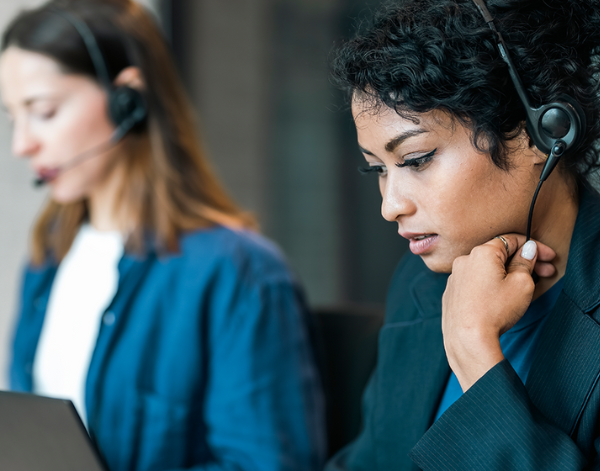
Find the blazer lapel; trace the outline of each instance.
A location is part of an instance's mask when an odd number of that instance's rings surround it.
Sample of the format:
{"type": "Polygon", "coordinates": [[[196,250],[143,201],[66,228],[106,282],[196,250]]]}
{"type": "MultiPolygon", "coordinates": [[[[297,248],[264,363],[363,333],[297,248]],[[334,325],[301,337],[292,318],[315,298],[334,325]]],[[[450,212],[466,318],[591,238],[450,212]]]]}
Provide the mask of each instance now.
{"type": "Polygon", "coordinates": [[[446,286],[447,276],[435,274],[427,270],[416,276],[410,287],[410,294],[416,307],[415,311],[402,316],[403,321],[386,324],[380,334],[378,372],[386,372],[377,376],[377,397],[380,399],[374,410],[374,421],[377,431],[377,447],[382,453],[377,453],[379,469],[409,469],[414,466],[408,457],[408,452],[419,440],[432,423],[436,408],[450,373],[443,345],[441,326],[441,298],[446,286]]]}
{"type": "Polygon", "coordinates": [[[600,325],[595,311],[600,303],[600,291],[597,287],[600,278],[600,197],[593,190],[582,189],[580,207],[571,244],[563,290],[544,327],[526,385],[533,402],[541,412],[565,432],[574,435],[580,418],[600,374],[600,325]]]}

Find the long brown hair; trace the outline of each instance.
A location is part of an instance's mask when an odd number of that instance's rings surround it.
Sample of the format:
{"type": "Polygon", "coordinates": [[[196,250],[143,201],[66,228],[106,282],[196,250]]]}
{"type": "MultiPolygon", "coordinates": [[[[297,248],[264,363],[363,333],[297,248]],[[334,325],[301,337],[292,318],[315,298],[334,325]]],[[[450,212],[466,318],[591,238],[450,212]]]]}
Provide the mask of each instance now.
{"type": "MultiPolygon", "coordinates": [[[[3,35],[2,50],[12,46],[46,55],[57,61],[65,72],[83,74],[96,78],[94,65],[82,39],[73,26],[51,10],[57,6],[74,14],[85,22],[92,31],[103,54],[112,81],[125,67],[132,65],[140,69],[144,80],[148,114],[146,129],[138,133],[130,133],[121,144],[126,158],[121,163],[125,171],[117,199],[121,212],[132,229],[127,235],[127,250],[143,252],[149,234],[160,249],[167,251],[178,251],[178,237],[185,231],[216,225],[224,225],[236,228],[255,228],[255,221],[250,215],[241,211],[228,196],[210,168],[196,136],[193,116],[160,31],[143,7],[131,0],[54,0],[36,9],[23,12],[13,20],[3,35]]],[[[64,204],[49,200],[34,225],[32,237],[32,263],[41,264],[50,255],[59,262],[68,252],[81,224],[86,220],[88,208],[85,200],[64,204]]]]}

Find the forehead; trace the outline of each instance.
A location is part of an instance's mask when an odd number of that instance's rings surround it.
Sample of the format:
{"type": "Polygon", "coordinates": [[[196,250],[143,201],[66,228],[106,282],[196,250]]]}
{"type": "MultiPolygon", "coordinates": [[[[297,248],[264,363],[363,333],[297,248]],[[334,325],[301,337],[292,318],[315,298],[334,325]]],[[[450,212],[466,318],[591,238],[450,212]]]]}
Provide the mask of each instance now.
{"type": "Polygon", "coordinates": [[[0,58],[0,78],[4,81],[11,78],[16,78],[30,82],[51,77],[64,75],[58,62],[42,54],[21,49],[14,46],[9,46],[2,54],[0,58]]]}
{"type": "Polygon", "coordinates": [[[21,103],[35,96],[51,93],[60,86],[60,80],[64,76],[57,62],[41,54],[27,51],[11,46],[3,52],[0,58],[0,90],[2,94],[2,100],[6,106],[10,107],[21,103]]]}
{"type": "Polygon", "coordinates": [[[45,55],[11,46],[4,51],[0,57],[0,91],[2,95],[2,101],[8,106],[17,105],[34,97],[58,93],[68,93],[78,89],[92,80],[82,75],[68,74],[64,73],[57,61],[45,55]]]}
{"type": "Polygon", "coordinates": [[[456,129],[456,121],[449,113],[439,110],[435,110],[424,113],[408,112],[402,115],[395,110],[384,104],[378,103],[371,99],[355,95],[352,100],[352,113],[358,134],[376,140],[387,140],[399,135],[424,133],[452,135],[456,129]]]}

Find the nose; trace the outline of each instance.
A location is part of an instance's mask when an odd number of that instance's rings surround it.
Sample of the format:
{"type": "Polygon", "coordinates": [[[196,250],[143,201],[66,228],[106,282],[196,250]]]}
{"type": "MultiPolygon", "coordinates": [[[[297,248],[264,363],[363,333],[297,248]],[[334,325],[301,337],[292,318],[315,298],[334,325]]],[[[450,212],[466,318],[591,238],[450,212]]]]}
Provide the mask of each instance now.
{"type": "Polygon", "coordinates": [[[390,222],[399,221],[400,218],[408,216],[414,213],[417,208],[406,190],[402,188],[401,182],[396,182],[388,176],[388,178],[380,182],[380,189],[382,196],[382,206],[381,210],[383,218],[390,222]]]}
{"type": "Polygon", "coordinates": [[[39,142],[32,134],[28,126],[24,123],[15,122],[13,133],[12,146],[12,151],[15,156],[22,157],[28,157],[34,155],[39,148],[39,142]]]}

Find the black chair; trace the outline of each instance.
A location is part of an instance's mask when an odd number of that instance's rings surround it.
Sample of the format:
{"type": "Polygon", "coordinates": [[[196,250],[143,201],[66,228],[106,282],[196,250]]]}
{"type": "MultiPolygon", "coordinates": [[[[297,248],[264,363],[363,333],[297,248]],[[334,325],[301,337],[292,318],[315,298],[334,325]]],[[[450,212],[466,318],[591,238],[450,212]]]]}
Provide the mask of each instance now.
{"type": "Polygon", "coordinates": [[[323,359],[323,382],[327,397],[327,420],[329,447],[329,452],[331,456],[356,437],[361,427],[361,397],[376,362],[378,333],[383,323],[384,315],[383,308],[352,306],[315,309],[314,311],[317,321],[317,329],[319,334],[323,359]]]}

